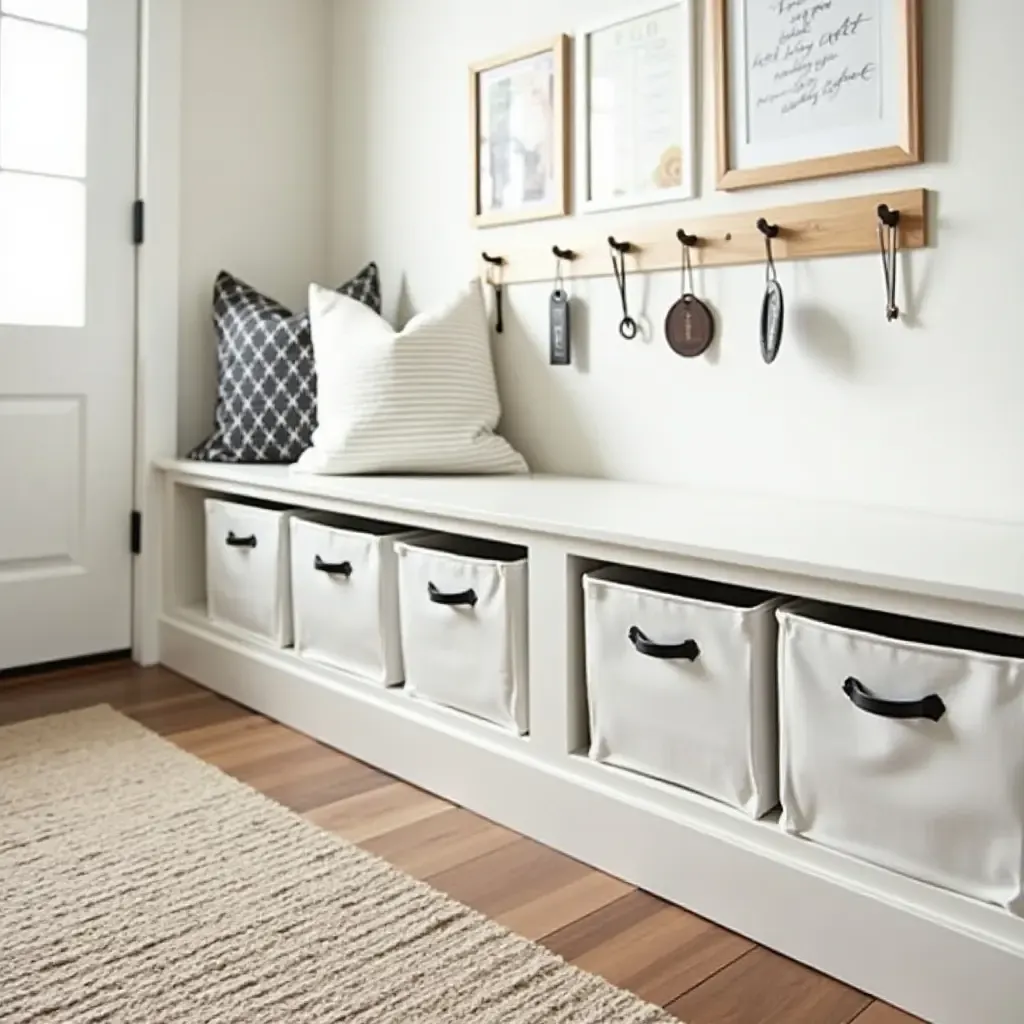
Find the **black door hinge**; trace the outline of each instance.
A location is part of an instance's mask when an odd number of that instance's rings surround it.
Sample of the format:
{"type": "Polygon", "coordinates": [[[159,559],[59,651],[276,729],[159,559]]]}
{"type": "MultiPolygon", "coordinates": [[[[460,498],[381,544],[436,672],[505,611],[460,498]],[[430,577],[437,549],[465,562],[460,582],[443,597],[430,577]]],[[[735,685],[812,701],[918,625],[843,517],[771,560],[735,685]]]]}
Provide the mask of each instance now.
{"type": "Polygon", "coordinates": [[[142,548],[142,513],[136,509],[131,512],[130,527],[130,538],[131,554],[136,555],[141,554],[142,548]]]}
{"type": "Polygon", "coordinates": [[[140,245],[144,243],[145,225],[145,204],[142,199],[138,199],[133,202],[132,217],[132,230],[133,244],[140,245]]]}

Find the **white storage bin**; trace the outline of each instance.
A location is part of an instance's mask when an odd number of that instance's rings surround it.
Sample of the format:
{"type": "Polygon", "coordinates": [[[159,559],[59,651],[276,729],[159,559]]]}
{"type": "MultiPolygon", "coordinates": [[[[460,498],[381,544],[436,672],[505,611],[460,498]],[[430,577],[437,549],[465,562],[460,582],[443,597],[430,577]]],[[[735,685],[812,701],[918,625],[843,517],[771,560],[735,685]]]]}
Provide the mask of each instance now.
{"type": "Polygon", "coordinates": [[[527,631],[527,561],[523,549],[451,536],[434,535],[398,545],[402,642],[406,673],[406,691],[415,696],[463,711],[523,735],[528,729],[527,631]]]}
{"type": "Polygon", "coordinates": [[[763,592],[622,567],[610,567],[584,576],[587,686],[591,741],[590,758],[694,789],[739,808],[756,818],[777,805],[776,622],[774,612],[780,600],[763,592]]]}
{"type": "Polygon", "coordinates": [[[291,569],[295,651],[308,658],[350,672],[382,687],[402,683],[403,671],[400,634],[396,544],[399,539],[417,536],[403,527],[370,521],[311,514],[295,515],[291,521],[291,569]]]}
{"type": "Polygon", "coordinates": [[[788,831],[905,874],[1021,913],[1024,901],[1024,640],[832,606],[803,603],[780,610],[780,659],[782,824],[788,831]]]}
{"type": "Polygon", "coordinates": [[[280,647],[288,647],[292,641],[292,621],[289,570],[289,511],[269,509],[234,501],[205,499],[208,616],[216,623],[243,630],[280,647]]]}

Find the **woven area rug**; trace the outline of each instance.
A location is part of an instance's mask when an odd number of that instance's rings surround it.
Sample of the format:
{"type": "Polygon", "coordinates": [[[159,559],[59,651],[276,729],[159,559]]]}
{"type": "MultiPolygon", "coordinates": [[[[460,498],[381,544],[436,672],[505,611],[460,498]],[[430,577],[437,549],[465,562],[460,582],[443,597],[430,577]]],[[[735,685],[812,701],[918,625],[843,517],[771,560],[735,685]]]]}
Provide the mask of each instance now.
{"type": "Polygon", "coordinates": [[[6,1024],[265,1024],[469,1024],[668,1024],[667,1014],[584,972],[303,819],[105,706],[0,728],[0,1018],[6,1024]]]}

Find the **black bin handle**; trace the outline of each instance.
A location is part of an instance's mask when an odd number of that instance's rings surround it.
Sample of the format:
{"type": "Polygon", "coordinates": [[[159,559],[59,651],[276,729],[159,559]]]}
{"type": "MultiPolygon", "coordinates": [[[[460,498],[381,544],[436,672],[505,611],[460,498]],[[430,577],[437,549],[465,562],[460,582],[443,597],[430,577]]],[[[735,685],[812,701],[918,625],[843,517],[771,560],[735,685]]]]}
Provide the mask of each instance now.
{"type": "Polygon", "coordinates": [[[314,560],[314,569],[325,574],[341,576],[347,579],[352,576],[353,570],[352,564],[348,561],[344,561],[340,563],[326,563],[318,554],[314,560]]]}
{"type": "Polygon", "coordinates": [[[257,539],[255,535],[251,535],[246,537],[239,537],[233,531],[229,531],[225,540],[226,545],[230,547],[245,548],[255,549],[257,546],[257,539]]]}
{"type": "Polygon", "coordinates": [[[639,627],[634,625],[629,630],[628,637],[638,653],[652,658],[664,660],[683,660],[694,662],[699,658],[701,652],[699,646],[695,640],[689,639],[677,644],[657,644],[651,641],[639,627]]]}
{"type": "Polygon", "coordinates": [[[886,700],[875,696],[856,678],[850,677],[843,683],[843,691],[855,707],[867,713],[885,718],[906,720],[917,719],[924,719],[937,722],[943,718],[947,710],[944,702],[938,694],[931,694],[917,700],[905,701],[886,700]]]}
{"type": "Polygon", "coordinates": [[[432,582],[428,582],[428,593],[431,603],[449,606],[465,606],[474,607],[478,600],[475,590],[471,589],[456,593],[449,593],[441,592],[432,582]]]}

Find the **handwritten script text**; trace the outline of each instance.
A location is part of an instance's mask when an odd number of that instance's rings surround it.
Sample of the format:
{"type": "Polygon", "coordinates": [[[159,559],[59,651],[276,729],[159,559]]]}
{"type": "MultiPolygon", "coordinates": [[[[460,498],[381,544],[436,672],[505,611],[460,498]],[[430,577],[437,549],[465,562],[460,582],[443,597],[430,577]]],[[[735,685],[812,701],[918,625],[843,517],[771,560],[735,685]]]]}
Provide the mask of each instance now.
{"type": "Polygon", "coordinates": [[[812,130],[817,126],[839,127],[876,116],[880,102],[879,33],[878,0],[747,0],[748,112],[753,126],[758,124],[763,132],[787,135],[812,130]]]}

